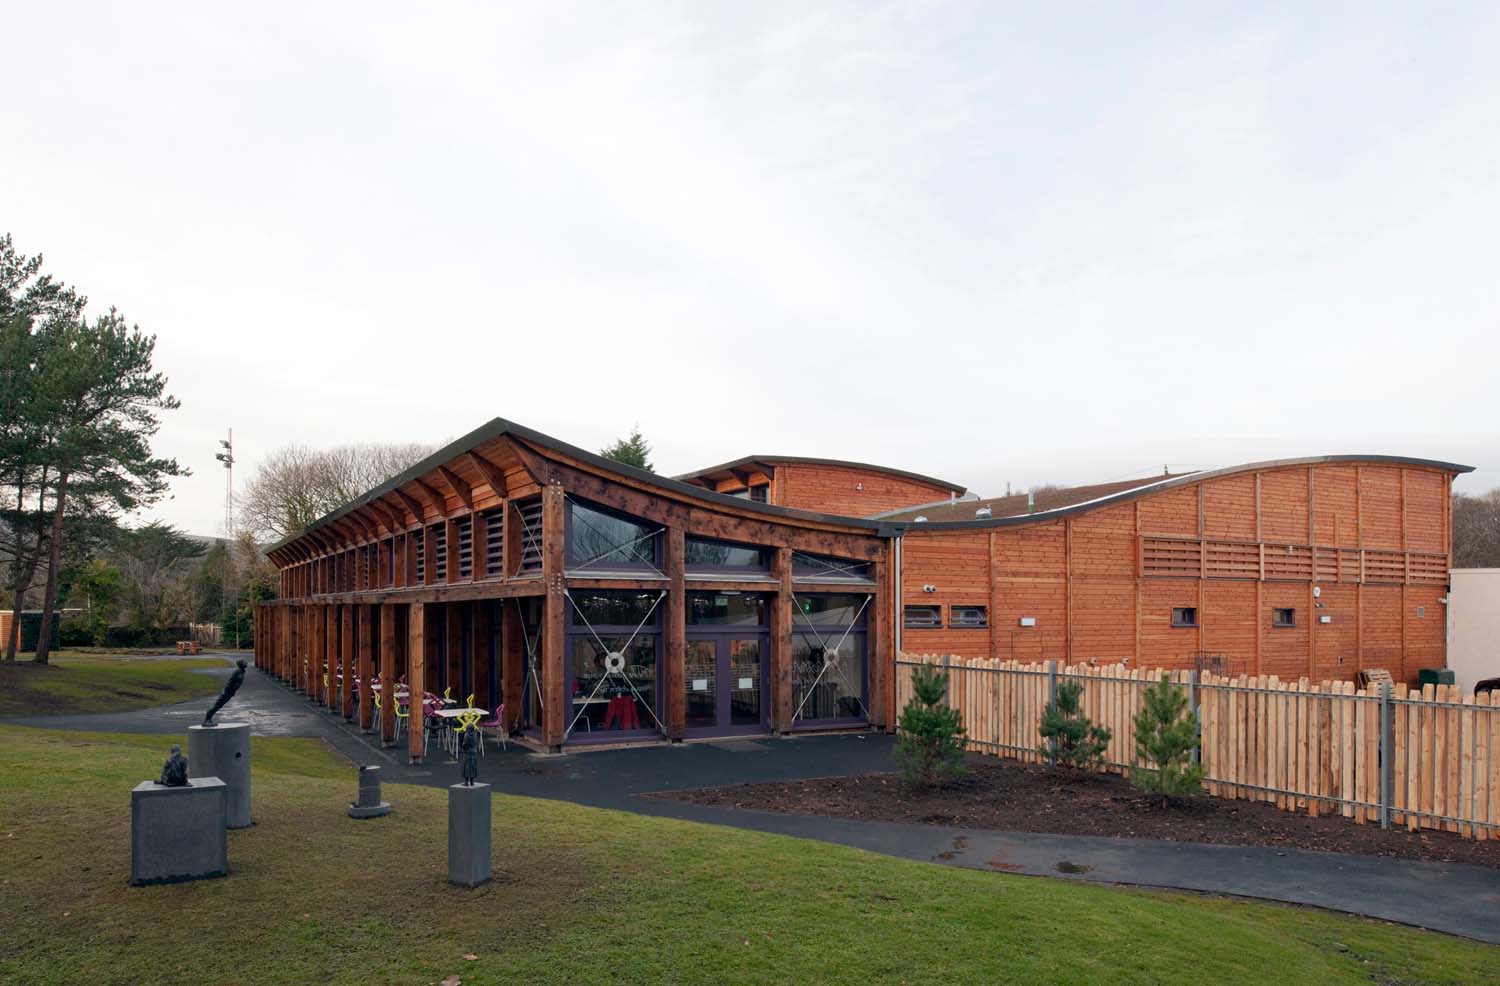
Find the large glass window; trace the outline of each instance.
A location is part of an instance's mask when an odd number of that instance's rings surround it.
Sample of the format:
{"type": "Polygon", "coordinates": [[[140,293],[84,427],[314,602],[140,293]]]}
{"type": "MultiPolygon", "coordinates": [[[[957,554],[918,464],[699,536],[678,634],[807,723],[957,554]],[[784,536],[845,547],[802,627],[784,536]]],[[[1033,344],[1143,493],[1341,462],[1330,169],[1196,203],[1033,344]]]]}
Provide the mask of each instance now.
{"type": "Polygon", "coordinates": [[[626,567],[654,567],[657,563],[657,545],[660,527],[635,521],[569,500],[567,561],[570,568],[587,568],[606,569],[626,567]]]}
{"type": "Polygon", "coordinates": [[[569,740],[616,738],[623,733],[653,734],[660,731],[659,666],[662,609],[659,593],[627,591],[572,592],[569,613],[566,678],[570,691],[566,709],[569,740]]]}
{"type": "Polygon", "coordinates": [[[764,626],[767,621],[765,598],[756,594],[733,593],[694,592],[688,594],[687,624],[697,626],[764,626]]]}
{"type": "Polygon", "coordinates": [[[860,594],[799,594],[793,622],[791,675],[795,724],[807,725],[867,719],[866,692],[867,645],[866,634],[868,606],[872,596],[860,594]]]}
{"type": "Polygon", "coordinates": [[[685,564],[688,569],[711,570],[749,571],[763,572],[768,570],[770,553],[768,549],[700,538],[688,537],[685,543],[685,564]]]}
{"type": "Polygon", "coordinates": [[[793,552],[793,579],[824,582],[851,581],[867,582],[871,577],[871,564],[868,562],[805,554],[801,552],[793,552]]]}

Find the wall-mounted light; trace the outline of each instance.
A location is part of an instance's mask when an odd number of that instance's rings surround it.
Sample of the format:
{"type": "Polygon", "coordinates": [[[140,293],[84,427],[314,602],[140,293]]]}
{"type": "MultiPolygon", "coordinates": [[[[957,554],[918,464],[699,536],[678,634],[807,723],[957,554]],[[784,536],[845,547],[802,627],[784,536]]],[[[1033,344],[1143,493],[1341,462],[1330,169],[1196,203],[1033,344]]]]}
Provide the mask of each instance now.
{"type": "Polygon", "coordinates": [[[930,594],[937,592],[937,586],[930,584],[924,584],[922,587],[922,592],[930,594]]]}
{"type": "Polygon", "coordinates": [[[1019,626],[1024,627],[1035,627],[1037,622],[1035,617],[1025,616],[1019,617],[1019,626]]]}
{"type": "Polygon", "coordinates": [[[1331,624],[1332,620],[1331,615],[1325,615],[1319,615],[1319,624],[1331,624]]]}

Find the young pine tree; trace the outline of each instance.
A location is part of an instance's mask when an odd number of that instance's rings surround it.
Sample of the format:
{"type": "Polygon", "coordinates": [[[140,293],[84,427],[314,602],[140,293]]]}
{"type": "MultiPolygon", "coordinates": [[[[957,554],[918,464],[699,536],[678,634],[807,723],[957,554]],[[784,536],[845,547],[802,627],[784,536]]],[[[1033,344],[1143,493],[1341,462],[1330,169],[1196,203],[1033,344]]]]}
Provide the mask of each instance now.
{"type": "Polygon", "coordinates": [[[959,778],[964,774],[963,756],[965,731],[958,712],[948,707],[945,700],[947,674],[928,664],[915,667],[912,681],[913,695],[901,713],[899,724],[900,733],[894,755],[906,783],[911,786],[937,786],[959,778]]]}
{"type": "Polygon", "coordinates": [[[1202,765],[1191,762],[1191,754],[1199,739],[1199,721],[1187,707],[1188,701],[1184,690],[1171,682],[1170,675],[1164,671],[1159,681],[1145,689],[1143,708],[1133,717],[1137,758],[1143,765],[1132,768],[1131,782],[1144,791],[1161,796],[1161,807],[1167,807],[1171,796],[1186,796],[1200,793],[1203,774],[1202,765]]]}
{"type": "Polygon", "coordinates": [[[1058,682],[1054,701],[1048,704],[1042,714],[1039,731],[1044,741],[1039,748],[1041,754],[1053,759],[1057,764],[1073,768],[1084,768],[1093,766],[1106,750],[1112,734],[1108,728],[1094,725],[1081,711],[1080,702],[1083,689],[1080,683],[1073,681],[1058,682]]]}

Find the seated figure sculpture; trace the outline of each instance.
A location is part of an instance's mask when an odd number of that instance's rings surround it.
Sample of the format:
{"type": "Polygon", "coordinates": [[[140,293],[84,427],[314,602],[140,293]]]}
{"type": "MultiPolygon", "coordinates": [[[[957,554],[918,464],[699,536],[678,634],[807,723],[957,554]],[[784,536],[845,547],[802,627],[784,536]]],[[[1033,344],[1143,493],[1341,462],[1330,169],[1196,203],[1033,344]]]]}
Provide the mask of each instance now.
{"type": "Polygon", "coordinates": [[[170,747],[170,756],[164,763],[160,777],[157,783],[162,786],[179,787],[188,785],[188,760],[182,754],[181,747],[175,744],[170,747]]]}

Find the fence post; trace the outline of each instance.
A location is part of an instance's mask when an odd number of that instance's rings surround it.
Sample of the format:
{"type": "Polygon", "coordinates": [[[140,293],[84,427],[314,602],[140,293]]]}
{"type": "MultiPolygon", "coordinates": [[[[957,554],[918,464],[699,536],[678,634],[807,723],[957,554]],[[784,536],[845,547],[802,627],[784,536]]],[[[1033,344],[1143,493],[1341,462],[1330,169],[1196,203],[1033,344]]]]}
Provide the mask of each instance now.
{"type": "Polygon", "coordinates": [[[1382,829],[1389,829],[1391,814],[1393,764],[1394,754],[1393,721],[1391,699],[1391,684],[1387,681],[1381,683],[1379,696],[1379,820],[1382,829]]]}
{"type": "MultiPolygon", "coordinates": [[[[1057,661],[1049,660],[1046,665],[1047,671],[1047,706],[1055,705],[1057,688],[1057,661]]],[[[1056,767],[1056,741],[1049,742],[1049,766],[1056,767]]]]}
{"type": "Polygon", "coordinates": [[[942,659],[942,665],[944,677],[944,703],[947,708],[952,708],[951,699],[951,680],[950,669],[951,655],[945,654],[942,659]]]}
{"type": "Polygon", "coordinates": [[[1199,762],[1201,757],[1201,744],[1202,732],[1198,698],[1199,684],[1199,672],[1196,668],[1189,672],[1187,697],[1190,712],[1199,726],[1197,734],[1197,740],[1192,750],[1190,762],[1195,764],[1199,762]]]}

